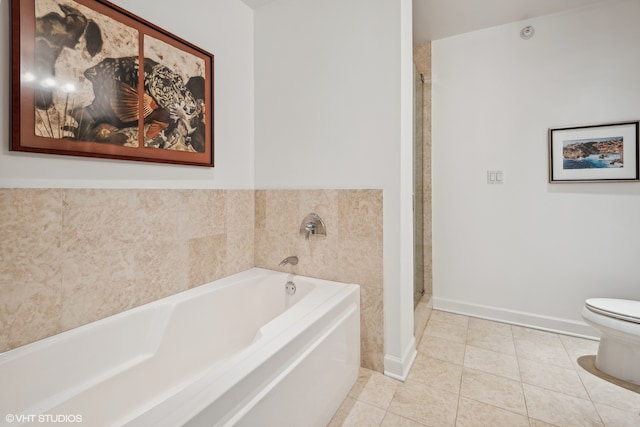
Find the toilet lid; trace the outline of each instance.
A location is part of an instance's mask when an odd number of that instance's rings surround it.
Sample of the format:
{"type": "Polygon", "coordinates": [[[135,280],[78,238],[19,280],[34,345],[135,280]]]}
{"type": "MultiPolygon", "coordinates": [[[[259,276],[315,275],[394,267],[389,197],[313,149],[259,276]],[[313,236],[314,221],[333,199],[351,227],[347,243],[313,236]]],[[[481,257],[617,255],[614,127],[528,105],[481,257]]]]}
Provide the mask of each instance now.
{"type": "Polygon", "coordinates": [[[600,298],[586,299],[585,305],[588,309],[596,313],[606,316],[622,320],[636,323],[640,323],[640,301],[618,299],[600,298]]]}

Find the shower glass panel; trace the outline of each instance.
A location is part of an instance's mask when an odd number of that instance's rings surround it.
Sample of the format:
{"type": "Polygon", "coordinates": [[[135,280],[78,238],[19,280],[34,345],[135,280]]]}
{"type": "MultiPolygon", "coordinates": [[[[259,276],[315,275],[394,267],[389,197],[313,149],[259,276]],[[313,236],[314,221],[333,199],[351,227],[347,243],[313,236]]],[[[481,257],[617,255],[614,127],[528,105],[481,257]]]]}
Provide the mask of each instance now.
{"type": "Polygon", "coordinates": [[[424,168],[423,163],[423,111],[424,79],[422,74],[417,72],[414,64],[414,101],[413,164],[413,206],[414,228],[414,309],[424,294],[424,214],[423,191],[423,172],[424,168]]]}

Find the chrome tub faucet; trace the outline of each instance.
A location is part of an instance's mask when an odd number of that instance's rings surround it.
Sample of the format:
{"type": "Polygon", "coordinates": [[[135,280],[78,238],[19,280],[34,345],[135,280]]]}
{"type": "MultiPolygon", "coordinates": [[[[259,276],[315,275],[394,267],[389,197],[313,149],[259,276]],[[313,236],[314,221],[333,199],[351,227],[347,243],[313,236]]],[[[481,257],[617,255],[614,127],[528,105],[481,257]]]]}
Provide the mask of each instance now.
{"type": "Polygon", "coordinates": [[[281,261],[279,264],[280,267],[283,267],[288,264],[294,265],[298,264],[298,260],[299,261],[297,256],[289,256],[281,261]]]}

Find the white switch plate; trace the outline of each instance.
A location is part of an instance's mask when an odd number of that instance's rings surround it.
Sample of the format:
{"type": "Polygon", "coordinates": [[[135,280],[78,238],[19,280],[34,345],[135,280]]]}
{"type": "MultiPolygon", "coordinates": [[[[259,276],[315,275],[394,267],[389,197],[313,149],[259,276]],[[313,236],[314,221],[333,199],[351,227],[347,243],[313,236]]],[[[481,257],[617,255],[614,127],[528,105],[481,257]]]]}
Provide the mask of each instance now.
{"type": "Polygon", "coordinates": [[[503,184],[504,180],[504,173],[500,170],[490,170],[492,171],[487,171],[487,183],[490,184],[503,184]]]}

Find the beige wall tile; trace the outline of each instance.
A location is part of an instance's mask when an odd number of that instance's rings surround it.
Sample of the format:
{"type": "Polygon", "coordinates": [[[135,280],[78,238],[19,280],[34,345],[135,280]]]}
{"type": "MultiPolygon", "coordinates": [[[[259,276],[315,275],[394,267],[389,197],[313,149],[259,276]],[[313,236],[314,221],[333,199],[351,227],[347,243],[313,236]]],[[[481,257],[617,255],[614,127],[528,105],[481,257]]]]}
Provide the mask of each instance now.
{"type": "Polygon", "coordinates": [[[431,80],[431,43],[432,42],[428,41],[418,46],[414,46],[413,50],[414,60],[418,72],[423,74],[426,80],[431,80]]]}
{"type": "Polygon", "coordinates": [[[185,230],[184,238],[190,239],[223,234],[226,230],[227,207],[226,200],[227,192],[224,190],[184,190],[187,196],[186,205],[186,214],[184,218],[185,230]]]}
{"type": "Polygon", "coordinates": [[[60,245],[60,232],[62,228],[62,194],[60,190],[0,189],[0,265],[0,352],[55,334],[60,328],[62,275],[60,263],[62,256],[60,245]]]}
{"type": "Polygon", "coordinates": [[[383,372],[382,211],[382,190],[210,190],[46,189],[41,190],[0,190],[0,211],[4,219],[0,227],[0,326],[0,352],[241,271],[256,266],[277,270],[279,262],[286,256],[299,255],[300,263],[281,270],[321,278],[361,284],[362,366],[383,372]],[[326,223],[327,238],[313,237],[307,242],[298,231],[304,215],[317,212],[326,223]]]}
{"type": "Polygon", "coordinates": [[[383,326],[382,289],[383,285],[382,224],[382,190],[256,190],[255,195],[255,264],[259,267],[285,271],[308,276],[353,283],[361,285],[361,341],[362,366],[383,372],[383,326]],[[323,220],[327,229],[327,237],[313,236],[307,241],[299,232],[300,225],[305,216],[312,212],[317,213],[323,220]],[[290,255],[299,256],[299,265],[278,267],[278,262],[290,255]]]}
{"type": "Polygon", "coordinates": [[[254,266],[254,190],[152,190],[110,189],[22,190],[0,190],[0,212],[4,218],[0,228],[0,321],[0,351],[4,351],[181,291],[254,266]]]}
{"type": "Polygon", "coordinates": [[[247,270],[255,266],[254,259],[255,250],[254,241],[254,230],[235,230],[233,231],[228,231],[226,235],[226,254],[225,271],[224,275],[227,276],[247,270]]]}
{"type": "Polygon", "coordinates": [[[215,280],[224,277],[224,270],[227,251],[226,234],[219,234],[219,235],[190,239],[188,242],[188,250],[189,258],[188,262],[189,268],[189,279],[190,287],[195,287],[215,280]]]}
{"type": "Polygon", "coordinates": [[[255,190],[255,226],[256,230],[262,230],[267,228],[266,218],[267,214],[267,207],[266,200],[267,190],[255,190]]]}
{"type": "Polygon", "coordinates": [[[288,236],[298,236],[299,226],[302,218],[299,218],[299,200],[301,191],[295,190],[271,190],[266,193],[266,228],[270,230],[278,231],[288,236]]]}
{"type": "Polygon", "coordinates": [[[159,240],[154,242],[146,242],[138,247],[134,259],[135,265],[136,303],[143,304],[189,289],[188,272],[185,267],[188,263],[188,248],[186,240],[170,242],[159,240]]]}
{"type": "Polygon", "coordinates": [[[344,190],[339,193],[338,199],[339,219],[339,227],[338,232],[341,242],[355,238],[364,239],[382,239],[383,203],[382,190],[344,190]]]}
{"type": "Polygon", "coordinates": [[[361,287],[361,366],[380,372],[384,372],[384,328],[383,305],[383,293],[382,289],[377,289],[361,287]]]}

